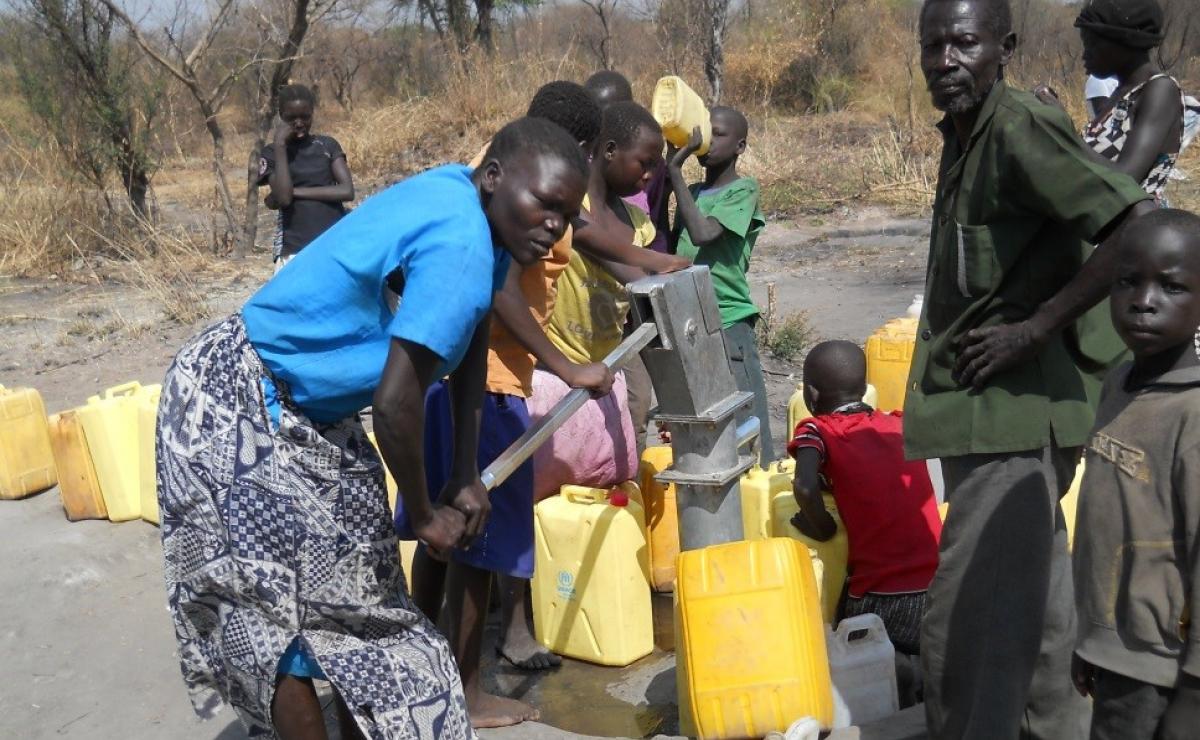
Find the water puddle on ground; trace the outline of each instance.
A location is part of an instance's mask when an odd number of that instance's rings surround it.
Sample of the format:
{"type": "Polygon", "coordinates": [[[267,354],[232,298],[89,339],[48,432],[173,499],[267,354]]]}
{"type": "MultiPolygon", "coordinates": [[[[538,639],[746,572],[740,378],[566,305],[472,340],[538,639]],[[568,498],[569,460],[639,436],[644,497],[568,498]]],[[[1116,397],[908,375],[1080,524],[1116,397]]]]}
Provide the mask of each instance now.
{"type": "Polygon", "coordinates": [[[529,702],[540,709],[542,723],[580,734],[607,737],[645,738],[659,734],[678,735],[678,715],[675,673],[672,598],[669,594],[653,598],[655,643],[655,652],[629,666],[621,668],[601,666],[565,658],[562,667],[552,671],[533,673],[519,671],[496,659],[491,638],[485,652],[484,676],[490,689],[529,702]]]}

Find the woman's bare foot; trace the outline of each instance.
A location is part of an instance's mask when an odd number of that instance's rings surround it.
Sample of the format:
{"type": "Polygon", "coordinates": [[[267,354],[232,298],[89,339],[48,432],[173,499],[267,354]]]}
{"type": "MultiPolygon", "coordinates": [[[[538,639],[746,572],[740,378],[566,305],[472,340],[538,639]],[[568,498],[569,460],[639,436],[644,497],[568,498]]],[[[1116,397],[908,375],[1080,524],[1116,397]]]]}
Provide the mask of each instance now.
{"type": "Polygon", "coordinates": [[[520,701],[493,695],[481,691],[467,697],[467,709],[474,729],[494,728],[515,725],[527,721],[537,721],[541,714],[535,707],[520,701]]]}

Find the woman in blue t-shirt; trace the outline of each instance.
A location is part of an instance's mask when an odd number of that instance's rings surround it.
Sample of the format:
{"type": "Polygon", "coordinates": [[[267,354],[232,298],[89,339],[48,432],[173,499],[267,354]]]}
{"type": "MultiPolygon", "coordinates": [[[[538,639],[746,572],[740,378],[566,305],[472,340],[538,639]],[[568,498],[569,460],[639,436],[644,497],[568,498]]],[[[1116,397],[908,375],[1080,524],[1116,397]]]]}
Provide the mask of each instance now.
{"type": "Polygon", "coordinates": [[[354,199],[354,185],[344,152],[333,137],[311,133],[316,98],[310,89],[302,85],[286,85],[280,89],[278,111],[281,122],[275,129],[273,142],[263,147],[260,158],[259,185],[270,185],[270,190],[264,202],[267,207],[279,212],[273,254],[278,272],[292,257],[340,219],[347,212],[343,204],[354,199]],[[285,167],[278,166],[278,162],[287,162],[285,167]]]}
{"type": "Polygon", "coordinates": [[[483,533],[491,507],[476,464],[492,294],[503,284],[511,260],[530,265],[546,255],[578,212],[586,189],[587,164],[572,136],[549,121],[524,118],[499,131],[479,168],[445,165],[400,182],[368,199],[288,264],[288,279],[268,281],[235,315],[207,329],[183,347],[166,373],[159,407],[156,452],[166,585],[186,683],[197,713],[210,717],[223,702],[231,704],[253,736],[326,739],[313,677],[330,681],[344,737],[469,738],[473,733],[458,669],[447,642],[412,603],[404,585],[384,479],[384,463],[396,481],[417,538],[438,558],[483,533]],[[449,374],[454,415],[454,465],[445,487],[429,496],[424,469],[424,396],[431,383],[449,374]],[[357,412],[371,404],[379,454],[366,437],[357,412]],[[400,292],[398,307],[389,306],[388,285],[400,292]]]}

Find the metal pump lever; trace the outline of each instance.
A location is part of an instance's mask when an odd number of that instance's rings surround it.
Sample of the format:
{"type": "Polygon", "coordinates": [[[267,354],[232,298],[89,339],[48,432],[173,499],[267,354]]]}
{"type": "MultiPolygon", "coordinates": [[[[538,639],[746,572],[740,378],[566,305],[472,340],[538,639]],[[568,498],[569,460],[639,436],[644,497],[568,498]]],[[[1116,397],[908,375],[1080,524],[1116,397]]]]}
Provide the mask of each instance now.
{"type": "MultiPolygon", "coordinates": [[[[503,483],[569,418],[578,410],[589,397],[587,389],[574,389],[561,399],[548,414],[527,429],[525,433],[487,467],[481,474],[481,482],[490,491],[503,483]]],[[[634,355],[644,348],[658,336],[658,328],[652,321],[642,324],[618,345],[603,361],[606,366],[614,370],[621,367],[634,355]]]]}

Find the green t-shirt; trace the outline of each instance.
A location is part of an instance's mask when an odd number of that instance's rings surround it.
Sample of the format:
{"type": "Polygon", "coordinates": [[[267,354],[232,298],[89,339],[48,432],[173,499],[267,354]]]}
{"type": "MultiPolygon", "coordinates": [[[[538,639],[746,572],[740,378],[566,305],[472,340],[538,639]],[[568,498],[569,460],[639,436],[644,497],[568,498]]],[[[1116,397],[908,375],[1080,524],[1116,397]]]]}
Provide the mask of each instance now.
{"type": "Polygon", "coordinates": [[[725,228],[721,238],[711,244],[701,247],[694,245],[686,228],[680,232],[676,254],[691,259],[696,264],[709,266],[723,324],[727,326],[758,315],[758,308],[751,299],[749,286],[746,276],[754,243],[767,222],[758,207],[759,189],[757,181],[748,177],[743,177],[725,186],[705,191],[702,184],[694,184],[689,189],[701,213],[707,217],[713,217],[725,228]]]}
{"type": "Polygon", "coordinates": [[[966,147],[962,145],[948,119],[939,124],[945,139],[934,206],[925,298],[906,394],[904,425],[906,452],[910,459],[1036,450],[1054,442],[1060,447],[1080,446],[1087,440],[1104,372],[1120,360],[1124,349],[1109,320],[1106,303],[1096,307],[1073,326],[1053,336],[1034,359],[997,374],[979,393],[958,384],[951,375],[959,356],[957,341],[969,330],[1028,319],[1042,303],[1056,294],[1080,269],[1098,235],[1133,204],[1148,197],[1135,180],[1091,159],[1063,111],[998,82],[982,107],[966,147]]]}

